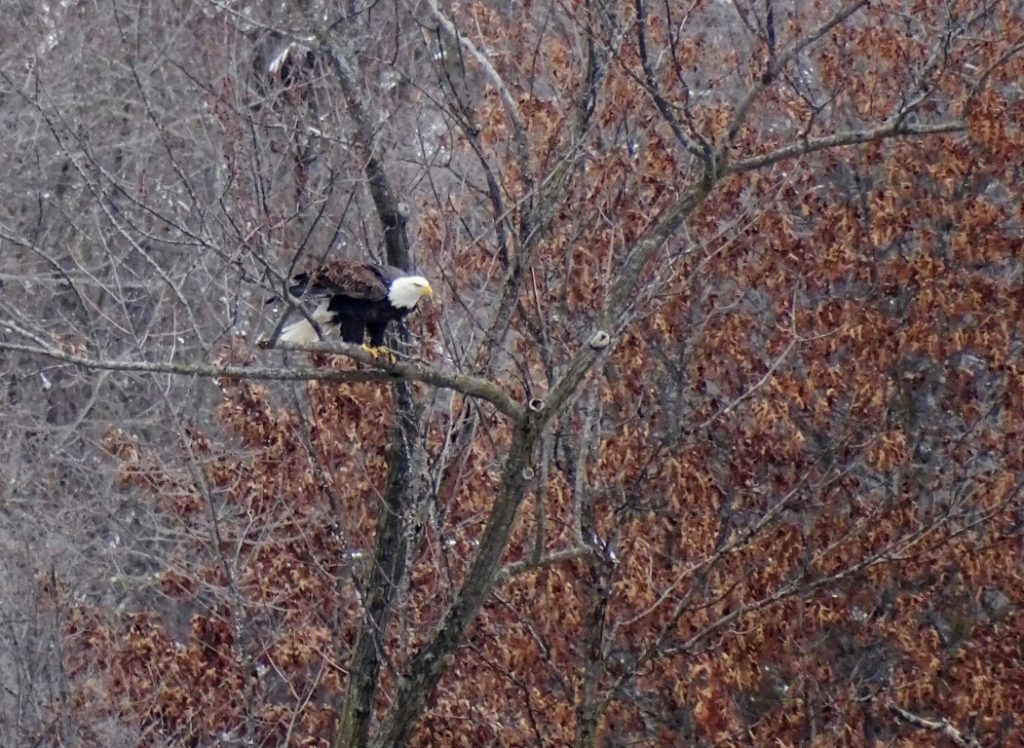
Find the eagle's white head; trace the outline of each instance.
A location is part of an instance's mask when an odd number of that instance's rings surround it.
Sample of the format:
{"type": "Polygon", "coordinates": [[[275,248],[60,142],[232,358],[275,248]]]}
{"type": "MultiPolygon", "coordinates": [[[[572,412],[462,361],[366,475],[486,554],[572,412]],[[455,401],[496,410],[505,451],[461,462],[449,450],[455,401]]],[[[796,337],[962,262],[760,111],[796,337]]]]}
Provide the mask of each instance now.
{"type": "Polygon", "coordinates": [[[402,276],[391,283],[388,293],[389,302],[397,308],[413,309],[422,297],[432,297],[433,293],[429,282],[422,276],[402,276]]]}

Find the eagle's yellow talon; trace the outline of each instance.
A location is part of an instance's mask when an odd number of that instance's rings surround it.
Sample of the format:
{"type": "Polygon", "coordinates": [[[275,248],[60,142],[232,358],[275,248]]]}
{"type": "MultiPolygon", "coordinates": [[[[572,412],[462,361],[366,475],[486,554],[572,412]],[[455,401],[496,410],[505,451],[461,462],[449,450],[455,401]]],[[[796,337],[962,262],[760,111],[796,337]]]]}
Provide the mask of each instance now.
{"type": "Polygon", "coordinates": [[[397,363],[397,357],[385,346],[373,347],[364,343],[360,347],[375,359],[384,359],[393,365],[397,363]]]}

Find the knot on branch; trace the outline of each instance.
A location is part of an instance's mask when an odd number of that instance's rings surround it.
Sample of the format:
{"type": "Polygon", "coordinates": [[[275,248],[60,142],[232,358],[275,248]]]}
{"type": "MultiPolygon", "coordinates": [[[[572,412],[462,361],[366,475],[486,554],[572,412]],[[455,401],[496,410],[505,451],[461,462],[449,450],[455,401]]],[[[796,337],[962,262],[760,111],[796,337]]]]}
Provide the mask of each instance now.
{"type": "Polygon", "coordinates": [[[528,466],[523,468],[522,473],[522,478],[527,481],[532,480],[535,476],[535,472],[533,468],[528,466]]]}
{"type": "Polygon", "coordinates": [[[541,412],[545,407],[545,402],[542,398],[534,397],[528,401],[528,408],[533,412],[541,412]]]}
{"type": "Polygon", "coordinates": [[[608,333],[602,330],[599,330],[592,335],[588,341],[589,347],[595,350],[601,350],[607,347],[610,343],[610,337],[608,333]]]}

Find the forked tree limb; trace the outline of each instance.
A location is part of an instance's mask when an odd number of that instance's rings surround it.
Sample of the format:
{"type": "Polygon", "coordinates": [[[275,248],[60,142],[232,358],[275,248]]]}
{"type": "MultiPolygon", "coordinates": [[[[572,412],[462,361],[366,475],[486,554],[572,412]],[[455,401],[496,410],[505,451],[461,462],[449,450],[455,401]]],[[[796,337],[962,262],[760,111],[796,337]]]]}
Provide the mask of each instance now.
{"type": "Polygon", "coordinates": [[[518,105],[504,80],[492,64],[489,57],[458,29],[453,22],[438,5],[437,0],[428,0],[428,6],[432,18],[455,42],[473,58],[498,93],[509,121],[518,164],[522,176],[524,196],[530,196],[536,182],[531,159],[527,129],[518,105]]]}
{"type": "MultiPolygon", "coordinates": [[[[529,486],[522,474],[529,467],[539,436],[549,421],[566,407],[596,361],[613,351],[613,345],[600,352],[582,345],[550,390],[542,410],[526,412],[515,430],[504,468],[502,486],[492,509],[477,554],[464,583],[432,639],[419,652],[406,671],[373,743],[378,748],[400,744],[425,706],[426,701],[454,659],[457,647],[500,574],[499,562],[513,531],[516,514],[529,486]]],[[[767,167],[779,161],[822,150],[901,137],[933,135],[962,131],[960,121],[930,125],[908,123],[896,116],[874,128],[801,141],[778,151],[729,164],[724,146],[710,163],[706,163],[703,177],[666,209],[658,223],[636,244],[619,271],[598,318],[599,327],[616,337],[624,315],[649,262],[724,179],[741,173],[767,167]]],[[[798,40],[772,62],[774,73],[800,52],[868,3],[860,1],[847,5],[817,29],[798,40]]],[[[754,103],[772,81],[770,75],[750,88],[729,127],[729,139],[735,136],[754,103]]]]}
{"type": "Polygon", "coordinates": [[[767,69],[758,82],[753,85],[736,107],[727,129],[726,142],[720,147],[719,158],[723,157],[728,147],[733,143],[755,104],[774,81],[780,71],[800,54],[804,50],[863,8],[869,5],[868,0],[857,0],[837,10],[819,26],[795,40],[792,44],[771,59],[767,69]]]}

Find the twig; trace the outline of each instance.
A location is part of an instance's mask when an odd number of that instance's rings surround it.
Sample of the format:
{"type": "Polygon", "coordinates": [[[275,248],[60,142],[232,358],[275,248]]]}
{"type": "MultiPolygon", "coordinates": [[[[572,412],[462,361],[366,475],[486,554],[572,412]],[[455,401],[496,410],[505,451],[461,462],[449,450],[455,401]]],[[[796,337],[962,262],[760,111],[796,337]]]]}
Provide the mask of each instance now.
{"type": "Polygon", "coordinates": [[[768,68],[757,84],[752,87],[736,108],[727,130],[727,139],[721,150],[721,155],[725,155],[725,150],[735,139],[755,103],[782,69],[805,49],[862,8],[868,5],[868,0],[858,0],[837,11],[821,25],[799,39],[769,62],[768,68]]]}
{"type": "Polygon", "coordinates": [[[890,699],[887,704],[889,709],[895,713],[899,719],[913,726],[938,732],[949,739],[956,745],[965,748],[981,748],[980,742],[957,729],[947,719],[929,719],[913,713],[901,707],[890,699]]]}
{"type": "Polygon", "coordinates": [[[472,56],[496,90],[512,125],[512,134],[516,149],[518,163],[524,182],[524,197],[529,195],[536,181],[531,165],[529,145],[525,125],[517,103],[513,97],[506,84],[489,59],[473,42],[461,34],[453,22],[440,8],[435,0],[429,0],[428,4],[432,17],[456,43],[472,56]]]}
{"type": "Polygon", "coordinates": [[[513,577],[544,567],[588,556],[594,553],[592,547],[585,546],[574,546],[548,553],[547,555],[535,560],[531,558],[509,563],[498,571],[495,575],[495,584],[500,584],[513,577]]]}

